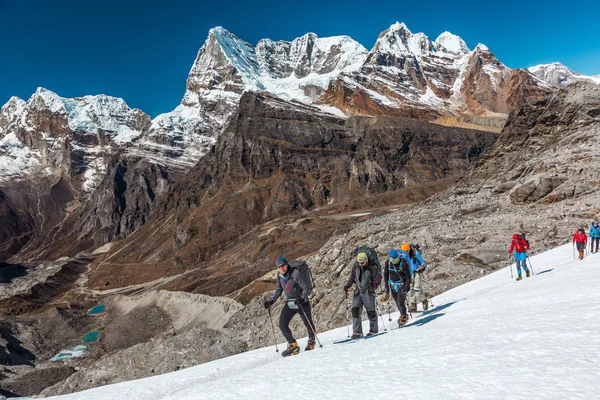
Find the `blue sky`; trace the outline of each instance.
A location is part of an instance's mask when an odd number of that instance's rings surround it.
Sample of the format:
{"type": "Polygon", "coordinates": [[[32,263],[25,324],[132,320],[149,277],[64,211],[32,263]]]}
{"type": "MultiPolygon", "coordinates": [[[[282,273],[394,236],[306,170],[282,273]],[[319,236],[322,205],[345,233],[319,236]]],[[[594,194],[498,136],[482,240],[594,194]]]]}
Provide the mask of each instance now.
{"type": "Polygon", "coordinates": [[[402,1],[304,0],[292,2],[257,0],[170,1],[112,0],[0,0],[0,105],[14,95],[26,99],[41,85],[65,97],[71,97],[102,93],[123,98],[130,106],[139,108],[153,116],[173,109],[182,97],[188,72],[211,27],[221,25],[239,37],[254,44],[261,38],[291,40],[307,32],[314,32],[321,36],[347,34],[370,50],[379,33],[396,21],[405,22],[412,32],[424,32],[433,40],[445,29],[461,36],[471,49],[483,42],[506,65],[513,68],[558,61],[579,72],[590,75],[600,74],[600,1],[451,1],[402,1]]]}

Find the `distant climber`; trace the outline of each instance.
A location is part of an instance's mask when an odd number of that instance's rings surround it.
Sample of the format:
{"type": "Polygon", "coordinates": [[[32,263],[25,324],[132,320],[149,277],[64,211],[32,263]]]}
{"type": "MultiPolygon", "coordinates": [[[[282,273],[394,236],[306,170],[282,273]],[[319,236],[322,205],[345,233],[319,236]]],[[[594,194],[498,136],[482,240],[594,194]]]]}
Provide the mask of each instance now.
{"type": "Polygon", "coordinates": [[[509,253],[511,256],[514,250],[514,257],[516,262],[516,266],[518,277],[516,278],[516,282],[522,280],[521,267],[524,269],[527,279],[530,277],[530,272],[527,266],[527,252],[530,248],[528,241],[522,237],[522,235],[515,233],[512,238],[511,245],[509,251],[509,253]]]}
{"type": "Polygon", "coordinates": [[[579,228],[575,233],[573,237],[572,242],[576,247],[578,251],[579,255],[579,259],[581,260],[584,258],[584,254],[587,244],[587,236],[585,232],[584,228],[579,228]]]}
{"type": "Polygon", "coordinates": [[[402,252],[407,255],[407,260],[409,264],[412,278],[410,290],[407,298],[409,305],[409,312],[417,312],[417,304],[421,302],[424,311],[428,310],[428,298],[426,294],[424,285],[425,279],[424,275],[427,264],[424,260],[419,250],[419,245],[409,245],[408,243],[404,243],[401,248],[402,252]]]}
{"type": "Polygon", "coordinates": [[[312,318],[309,296],[311,289],[311,283],[301,271],[299,267],[295,267],[289,264],[300,263],[305,263],[302,261],[292,261],[288,262],[284,257],[279,257],[276,261],[277,271],[277,286],[272,295],[272,298],[265,301],[264,306],[266,309],[271,307],[280,296],[282,292],[286,295],[287,301],[281,312],[279,322],[279,327],[283,335],[288,342],[288,348],[281,353],[283,357],[299,354],[300,348],[289,327],[290,320],[298,313],[307,329],[309,338],[305,351],[313,350],[315,346],[315,339],[314,324],[312,318]]]}
{"type": "Polygon", "coordinates": [[[404,326],[408,321],[406,302],[406,296],[410,288],[411,280],[411,276],[410,267],[407,258],[401,258],[397,250],[393,249],[388,252],[388,259],[385,263],[384,268],[385,293],[382,297],[382,301],[388,301],[391,288],[391,294],[400,312],[400,316],[398,320],[399,326],[404,326]]]}
{"type": "Polygon", "coordinates": [[[592,253],[598,252],[600,248],[600,225],[597,221],[593,221],[590,227],[589,233],[590,235],[591,250],[589,251],[592,253]],[[594,243],[595,245],[596,250],[594,250],[594,243]]]}
{"type": "Polygon", "coordinates": [[[381,269],[376,251],[370,248],[361,248],[358,253],[355,261],[352,266],[351,274],[348,280],[344,286],[344,291],[347,297],[350,287],[354,284],[356,287],[353,297],[351,310],[353,319],[353,338],[362,337],[362,319],[361,317],[363,305],[366,310],[370,325],[368,336],[378,333],[378,326],[376,306],[375,291],[381,282],[381,269]]]}

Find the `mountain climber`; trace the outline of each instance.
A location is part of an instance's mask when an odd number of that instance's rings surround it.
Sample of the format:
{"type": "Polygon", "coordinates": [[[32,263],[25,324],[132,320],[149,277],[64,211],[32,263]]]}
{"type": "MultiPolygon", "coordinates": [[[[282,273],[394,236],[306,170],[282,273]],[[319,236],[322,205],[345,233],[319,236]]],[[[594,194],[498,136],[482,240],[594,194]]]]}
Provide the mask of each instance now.
{"type": "Polygon", "coordinates": [[[406,258],[401,258],[397,250],[393,249],[388,252],[388,260],[385,262],[384,271],[385,293],[382,297],[382,301],[388,301],[391,287],[391,293],[401,314],[398,320],[399,326],[403,326],[408,322],[408,318],[406,304],[406,295],[410,288],[411,280],[411,276],[409,264],[406,258]]]}
{"type": "Polygon", "coordinates": [[[424,272],[427,266],[427,265],[420,253],[418,244],[412,246],[405,242],[400,249],[406,254],[408,263],[410,267],[411,277],[411,286],[408,294],[409,312],[417,312],[417,304],[421,302],[424,311],[428,310],[428,299],[424,289],[424,272]]]}
{"type": "Polygon", "coordinates": [[[591,245],[591,253],[599,252],[597,251],[600,250],[600,225],[597,221],[593,221],[590,227],[589,233],[590,235],[591,241],[590,239],[591,245]],[[594,244],[595,242],[596,251],[594,251],[594,244]]]}
{"type": "Polygon", "coordinates": [[[287,301],[281,312],[279,322],[279,327],[283,335],[288,342],[288,348],[281,353],[284,357],[298,354],[300,350],[299,346],[290,329],[289,324],[292,318],[297,314],[299,314],[308,331],[308,343],[304,351],[313,350],[315,345],[315,334],[313,329],[314,325],[312,318],[310,302],[309,301],[310,285],[297,268],[291,267],[288,261],[284,257],[280,257],[276,260],[277,274],[277,286],[270,299],[266,300],[264,304],[265,309],[270,308],[284,291],[287,301]]]}
{"type": "Polygon", "coordinates": [[[527,258],[527,252],[530,248],[527,240],[523,239],[521,235],[515,233],[512,238],[509,254],[512,255],[514,249],[515,252],[514,257],[516,261],[516,265],[518,277],[517,276],[516,281],[522,280],[521,267],[523,267],[527,278],[531,276],[526,262],[527,258]]]}
{"type": "Polygon", "coordinates": [[[353,338],[362,337],[362,306],[366,310],[370,325],[368,336],[378,333],[378,327],[377,314],[375,300],[375,291],[381,281],[381,273],[376,261],[368,257],[367,252],[362,251],[357,254],[356,260],[353,264],[351,274],[348,280],[344,286],[344,291],[348,297],[348,291],[354,283],[356,287],[353,297],[351,310],[353,319],[353,338]]]}
{"type": "Polygon", "coordinates": [[[579,254],[579,258],[581,261],[584,257],[584,252],[587,245],[587,236],[585,232],[584,228],[579,228],[574,234],[572,242],[576,245],[579,254]]]}

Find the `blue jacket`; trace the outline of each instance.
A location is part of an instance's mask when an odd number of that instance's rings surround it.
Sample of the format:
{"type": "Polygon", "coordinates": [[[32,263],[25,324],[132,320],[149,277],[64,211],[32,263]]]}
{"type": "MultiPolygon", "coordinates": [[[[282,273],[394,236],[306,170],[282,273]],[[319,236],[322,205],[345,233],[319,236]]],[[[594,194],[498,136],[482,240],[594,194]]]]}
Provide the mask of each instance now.
{"type": "Polygon", "coordinates": [[[595,227],[594,228],[594,223],[592,223],[590,228],[589,233],[592,238],[596,238],[600,237],[600,224],[599,224],[595,227]]]}
{"type": "MultiPolygon", "coordinates": [[[[426,262],[423,260],[422,256],[419,251],[414,250],[415,254],[415,258],[410,258],[407,253],[403,253],[406,254],[408,262],[410,267],[411,273],[412,274],[422,265],[423,269],[427,266],[426,262]]],[[[401,256],[402,258],[402,253],[401,256]]]]}

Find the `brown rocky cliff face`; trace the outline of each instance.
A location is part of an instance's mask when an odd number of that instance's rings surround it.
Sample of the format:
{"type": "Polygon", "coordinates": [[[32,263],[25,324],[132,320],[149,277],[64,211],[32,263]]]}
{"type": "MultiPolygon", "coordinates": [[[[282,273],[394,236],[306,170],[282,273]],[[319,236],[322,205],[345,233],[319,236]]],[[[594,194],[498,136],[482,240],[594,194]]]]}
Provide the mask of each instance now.
{"type": "MultiPolygon", "coordinates": [[[[492,150],[481,159],[478,166],[469,176],[468,180],[484,180],[508,183],[535,176],[555,176],[573,179],[583,183],[578,171],[577,164],[587,165],[589,160],[586,154],[593,150],[599,128],[598,117],[600,113],[600,86],[592,83],[579,82],[562,89],[555,95],[530,103],[511,113],[498,141],[492,150]]],[[[597,180],[591,173],[590,182],[597,180]]],[[[581,169],[587,173],[590,168],[581,169]]]]}
{"type": "MultiPolygon", "coordinates": [[[[402,107],[396,107],[378,102],[366,91],[360,87],[350,86],[340,79],[331,82],[327,90],[319,100],[319,103],[331,105],[338,108],[348,115],[394,116],[417,119],[424,121],[431,121],[443,114],[438,110],[422,105],[417,105],[402,107]]],[[[382,84],[375,84],[375,87],[369,87],[370,89],[387,94],[393,97],[398,97],[382,84]]]]}
{"type": "Polygon", "coordinates": [[[122,239],[147,222],[151,216],[154,205],[165,201],[169,190],[179,176],[165,166],[125,154],[121,154],[114,157],[102,182],[86,202],[77,206],[69,213],[64,208],[60,210],[61,220],[47,226],[32,238],[31,242],[27,244],[14,260],[24,261],[52,259],[64,256],[74,256],[80,251],[91,250],[113,240],[122,239]]]}
{"type": "Polygon", "coordinates": [[[474,159],[494,142],[495,134],[443,128],[410,120],[396,119],[353,118],[345,121],[324,115],[294,111],[282,101],[249,94],[242,98],[239,114],[219,140],[210,157],[206,157],[188,174],[176,192],[179,225],[174,243],[177,251],[192,242],[198,247],[196,234],[209,241],[233,228],[233,232],[246,231],[259,223],[333,202],[338,203],[367,195],[391,191],[461,173],[469,167],[469,158],[474,159]],[[205,200],[220,197],[217,214],[205,200]]]}
{"type": "MultiPolygon", "coordinates": [[[[175,188],[160,214],[113,251],[119,254],[109,259],[116,265],[147,260],[149,268],[171,269],[175,266],[184,270],[201,266],[251,230],[265,222],[330,205],[341,204],[382,194],[421,185],[463,174],[477,157],[495,142],[496,134],[440,126],[398,118],[353,118],[344,120],[266,96],[248,93],[242,97],[239,112],[208,155],[203,158],[175,188]],[[118,252],[123,247],[130,248],[125,252],[118,252]]],[[[239,282],[242,286],[229,288],[233,292],[247,283],[239,282]]]]}
{"type": "Polygon", "coordinates": [[[19,210],[5,194],[0,189],[0,224],[3,228],[0,231],[0,262],[5,261],[18,251],[24,244],[28,242],[34,230],[34,217],[26,210],[19,210]]]}
{"type": "Polygon", "coordinates": [[[528,102],[539,99],[554,93],[552,88],[541,84],[535,77],[525,70],[507,68],[487,49],[476,48],[468,61],[463,82],[460,90],[464,97],[468,110],[475,115],[485,115],[491,113],[500,113],[507,114],[512,110],[520,108],[528,102]]]}
{"type": "Polygon", "coordinates": [[[351,115],[378,115],[401,116],[428,121],[432,121],[441,116],[455,115],[468,118],[476,116],[495,116],[500,119],[511,110],[519,108],[528,102],[553,94],[553,88],[537,79],[527,71],[507,68],[484,46],[478,46],[471,54],[453,58],[426,52],[418,58],[411,54],[395,55],[377,53],[377,49],[372,50],[361,70],[353,74],[342,74],[331,83],[318,102],[332,105],[351,115]],[[429,89],[438,99],[432,99],[426,95],[429,89]]]}

